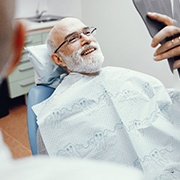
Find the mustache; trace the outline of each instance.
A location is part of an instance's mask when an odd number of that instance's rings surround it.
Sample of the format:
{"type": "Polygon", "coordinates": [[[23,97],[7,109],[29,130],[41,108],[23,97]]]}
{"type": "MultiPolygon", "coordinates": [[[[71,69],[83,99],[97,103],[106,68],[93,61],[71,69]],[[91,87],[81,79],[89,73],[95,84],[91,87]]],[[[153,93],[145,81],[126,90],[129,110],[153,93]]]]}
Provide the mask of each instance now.
{"type": "Polygon", "coordinates": [[[99,46],[98,43],[94,42],[89,43],[91,44],[85,44],[82,48],[77,51],[78,54],[81,54],[84,50],[92,48],[94,48],[98,50],[99,50],[99,46]]]}

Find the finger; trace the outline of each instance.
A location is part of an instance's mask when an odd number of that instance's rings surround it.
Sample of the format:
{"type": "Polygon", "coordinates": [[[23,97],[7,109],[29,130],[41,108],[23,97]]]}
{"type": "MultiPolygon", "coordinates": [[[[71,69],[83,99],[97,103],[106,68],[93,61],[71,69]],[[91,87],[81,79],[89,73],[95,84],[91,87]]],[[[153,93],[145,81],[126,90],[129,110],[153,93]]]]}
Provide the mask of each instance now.
{"type": "Polygon", "coordinates": [[[160,54],[164,53],[169,50],[175,47],[180,45],[180,36],[178,37],[177,37],[173,39],[168,41],[162,45],[158,48],[157,49],[154,54],[154,56],[156,56],[160,54]]]}
{"type": "Polygon", "coordinates": [[[153,37],[151,45],[153,47],[155,47],[160,43],[166,38],[169,37],[173,37],[175,35],[180,33],[180,28],[173,26],[167,26],[161,30],[153,37]]]}
{"type": "Polygon", "coordinates": [[[161,22],[166,25],[173,25],[174,24],[174,20],[168,16],[161,14],[153,12],[148,12],[147,15],[148,17],[154,20],[161,22]]]}
{"type": "Polygon", "coordinates": [[[180,60],[176,60],[173,64],[173,69],[177,69],[180,68],[180,60]]]}
{"type": "Polygon", "coordinates": [[[165,59],[171,58],[176,56],[180,56],[180,46],[178,46],[168,51],[163,53],[156,56],[154,56],[154,60],[157,61],[159,61],[165,59]]]}

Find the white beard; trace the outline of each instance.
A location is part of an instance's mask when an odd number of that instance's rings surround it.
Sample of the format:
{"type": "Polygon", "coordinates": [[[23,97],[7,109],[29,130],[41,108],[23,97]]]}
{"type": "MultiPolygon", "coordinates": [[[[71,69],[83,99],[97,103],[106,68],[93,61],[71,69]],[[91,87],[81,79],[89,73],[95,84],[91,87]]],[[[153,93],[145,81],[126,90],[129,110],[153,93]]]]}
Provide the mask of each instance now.
{"type": "Polygon", "coordinates": [[[88,45],[83,46],[80,50],[79,50],[75,52],[71,55],[70,56],[66,56],[60,52],[60,54],[63,58],[65,62],[67,67],[70,71],[84,73],[93,73],[98,72],[101,70],[103,62],[104,62],[104,57],[100,48],[99,44],[94,42],[92,42],[88,45]],[[96,49],[96,51],[91,55],[86,58],[83,58],[81,55],[82,51],[90,47],[95,47],[96,49]]]}

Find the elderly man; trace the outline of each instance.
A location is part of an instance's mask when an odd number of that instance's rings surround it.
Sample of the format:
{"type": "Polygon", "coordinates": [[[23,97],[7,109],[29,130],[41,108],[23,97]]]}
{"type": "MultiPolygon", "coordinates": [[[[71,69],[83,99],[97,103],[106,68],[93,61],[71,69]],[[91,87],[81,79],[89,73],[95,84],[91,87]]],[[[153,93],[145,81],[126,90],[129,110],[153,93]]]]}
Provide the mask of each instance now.
{"type": "Polygon", "coordinates": [[[173,91],[168,92],[164,86],[159,81],[154,78],[144,74],[121,68],[109,67],[102,68],[102,64],[104,60],[101,50],[97,41],[93,34],[96,29],[89,27],[76,18],[65,18],[57,23],[51,31],[48,37],[47,43],[50,54],[53,61],[66,69],[68,75],[63,80],[49,99],[33,107],[38,119],[39,128],[49,156],[60,156],[72,159],[94,159],[133,166],[142,170],[146,176],[152,179],[166,177],[172,177],[172,172],[179,173],[178,160],[180,157],[179,149],[180,145],[180,135],[178,119],[179,114],[178,110],[180,93],[173,91]]]}
{"type": "Polygon", "coordinates": [[[64,19],[53,28],[49,35],[48,44],[48,48],[51,55],[52,53],[52,60],[57,64],[65,68],[68,73],[73,72],[78,72],[89,75],[94,75],[100,71],[104,58],[101,51],[100,47],[95,38],[92,34],[96,32],[96,28],[91,27],[86,27],[80,20],[73,18],[67,18],[69,19],[64,19]],[[63,42],[61,43],[59,45],[59,42],[63,42]]]}
{"type": "MultiPolygon", "coordinates": [[[[131,175],[128,175],[129,171],[131,172],[133,177],[137,180],[142,180],[142,174],[137,170],[125,167],[91,161],[74,161],[74,162],[58,158],[54,158],[50,159],[46,157],[25,158],[18,160],[13,160],[11,157],[10,151],[4,143],[0,133],[0,160],[1,164],[0,169],[0,180],[18,180],[22,179],[31,180],[55,180],[64,179],[69,180],[76,179],[80,180],[105,179],[110,180],[113,173],[113,178],[118,180],[122,178],[127,179],[131,179],[131,175]]],[[[14,12],[15,0],[5,0],[7,1],[0,0],[0,24],[1,22],[0,31],[0,51],[1,49],[0,58],[0,80],[2,80],[13,68],[18,63],[24,42],[24,37],[25,33],[24,26],[19,22],[14,22],[13,18],[14,12]]]]}
{"type": "MultiPolygon", "coordinates": [[[[1,179],[5,179],[8,180],[13,179],[13,180],[25,178],[28,179],[41,179],[45,180],[62,178],[67,180],[74,179],[111,179],[113,176],[113,179],[121,179],[119,178],[131,179],[133,178],[138,180],[142,179],[142,175],[134,169],[118,166],[103,164],[95,162],[87,161],[80,162],[78,161],[71,162],[60,159],[51,159],[43,157],[31,158],[26,158],[19,160],[13,161],[7,148],[0,137],[0,156],[1,162],[0,169],[1,179]]],[[[23,25],[19,22],[13,22],[14,2],[13,0],[8,0],[4,1],[0,1],[0,17],[2,25],[0,29],[0,45],[2,51],[0,61],[0,79],[3,79],[13,68],[18,61],[20,56],[24,38],[24,30],[23,25]]],[[[119,129],[119,125],[115,128],[119,129]]],[[[113,133],[112,131],[108,133],[113,133]]]]}

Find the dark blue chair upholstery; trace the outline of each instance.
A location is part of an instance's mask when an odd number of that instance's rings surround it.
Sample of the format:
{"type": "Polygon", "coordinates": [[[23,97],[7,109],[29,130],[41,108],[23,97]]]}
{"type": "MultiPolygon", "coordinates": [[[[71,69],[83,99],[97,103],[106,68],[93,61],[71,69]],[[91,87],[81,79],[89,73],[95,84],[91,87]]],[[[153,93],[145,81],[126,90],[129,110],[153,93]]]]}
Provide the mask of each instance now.
{"type": "Polygon", "coordinates": [[[38,126],[36,122],[36,116],[32,110],[32,106],[41,102],[46,99],[54,92],[54,88],[49,87],[42,85],[36,85],[38,86],[33,86],[30,90],[28,94],[27,105],[27,117],[28,129],[28,133],[29,141],[31,149],[33,155],[36,155],[37,153],[37,141],[36,137],[37,131],[38,126]]]}

